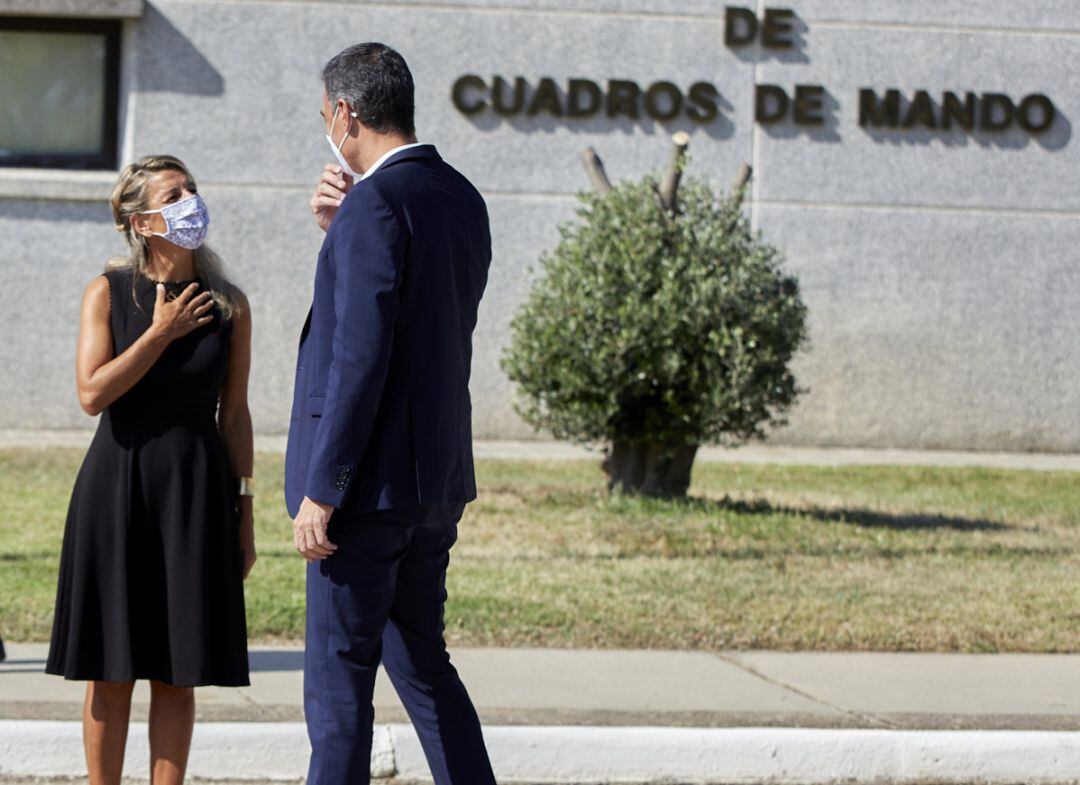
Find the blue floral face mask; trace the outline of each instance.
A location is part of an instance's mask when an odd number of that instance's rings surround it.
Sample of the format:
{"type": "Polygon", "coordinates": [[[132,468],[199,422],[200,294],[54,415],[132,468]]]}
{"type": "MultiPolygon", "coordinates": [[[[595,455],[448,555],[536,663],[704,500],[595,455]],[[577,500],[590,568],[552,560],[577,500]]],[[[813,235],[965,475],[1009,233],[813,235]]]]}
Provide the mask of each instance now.
{"type": "Polygon", "coordinates": [[[194,195],[156,210],[141,211],[145,214],[161,213],[166,223],[167,231],[163,233],[156,232],[152,234],[162,237],[172,244],[189,249],[195,249],[202,245],[209,227],[209,218],[207,206],[199,194],[194,195]]]}

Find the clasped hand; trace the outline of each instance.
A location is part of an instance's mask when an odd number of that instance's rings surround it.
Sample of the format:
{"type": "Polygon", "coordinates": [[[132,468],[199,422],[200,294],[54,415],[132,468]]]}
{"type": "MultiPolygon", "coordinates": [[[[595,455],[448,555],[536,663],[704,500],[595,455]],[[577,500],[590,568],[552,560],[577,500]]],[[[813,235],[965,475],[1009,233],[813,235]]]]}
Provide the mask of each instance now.
{"type": "Polygon", "coordinates": [[[327,536],[328,523],[334,510],[334,506],[316,501],[305,496],[293,522],[294,547],[309,563],[326,558],[334,553],[338,546],[330,541],[327,536]]]}
{"type": "Polygon", "coordinates": [[[317,224],[323,231],[327,231],[339,207],[353,184],[352,177],[344,172],[341,165],[327,164],[310,202],[310,206],[317,224]]]}

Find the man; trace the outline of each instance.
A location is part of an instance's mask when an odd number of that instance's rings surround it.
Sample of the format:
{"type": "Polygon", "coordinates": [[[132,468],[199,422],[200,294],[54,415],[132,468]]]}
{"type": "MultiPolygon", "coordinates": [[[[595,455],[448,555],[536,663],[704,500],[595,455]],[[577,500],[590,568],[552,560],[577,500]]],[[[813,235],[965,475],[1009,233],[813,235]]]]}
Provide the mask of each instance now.
{"type": "Polygon", "coordinates": [[[304,710],[312,747],[309,785],[369,783],[374,678],[381,659],[416,729],[437,785],[484,785],[495,782],[474,708],[445,650],[443,616],[447,559],[465,503],[476,497],[471,444],[471,407],[468,390],[472,335],[491,257],[486,204],[471,183],[441,159],[433,146],[415,142],[413,80],[403,57],[383,44],[365,43],[344,50],[325,65],[322,113],[338,164],[327,166],[310,206],[326,234],[316,267],[313,304],[301,335],[286,460],[286,503],[294,524],[294,547],[308,559],[304,710]]]}

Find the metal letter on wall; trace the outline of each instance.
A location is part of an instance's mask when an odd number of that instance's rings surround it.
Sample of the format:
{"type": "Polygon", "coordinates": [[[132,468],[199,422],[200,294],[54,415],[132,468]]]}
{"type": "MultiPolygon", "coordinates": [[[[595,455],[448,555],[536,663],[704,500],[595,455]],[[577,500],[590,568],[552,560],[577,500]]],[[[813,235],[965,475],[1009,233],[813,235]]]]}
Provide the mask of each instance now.
{"type": "Polygon", "coordinates": [[[470,91],[486,91],[486,85],[481,77],[474,75],[466,75],[459,78],[454,84],[452,90],[452,100],[457,110],[468,116],[476,115],[488,105],[482,98],[471,100],[467,97],[470,91]]]}

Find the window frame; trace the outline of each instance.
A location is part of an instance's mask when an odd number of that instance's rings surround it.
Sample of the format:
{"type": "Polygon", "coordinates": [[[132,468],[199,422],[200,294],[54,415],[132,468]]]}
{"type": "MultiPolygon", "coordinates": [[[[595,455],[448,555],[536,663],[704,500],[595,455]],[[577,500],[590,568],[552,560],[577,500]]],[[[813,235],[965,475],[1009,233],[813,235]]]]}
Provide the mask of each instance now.
{"type": "Polygon", "coordinates": [[[30,32],[100,34],[104,36],[105,43],[102,139],[102,147],[95,153],[27,153],[0,157],[0,168],[16,168],[83,170],[115,170],[118,164],[119,138],[121,33],[122,27],[120,20],[102,19],[26,17],[0,17],[0,32],[30,32]]]}

